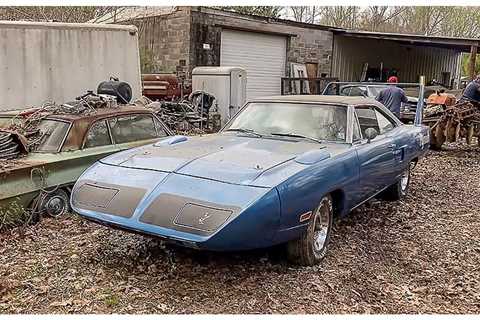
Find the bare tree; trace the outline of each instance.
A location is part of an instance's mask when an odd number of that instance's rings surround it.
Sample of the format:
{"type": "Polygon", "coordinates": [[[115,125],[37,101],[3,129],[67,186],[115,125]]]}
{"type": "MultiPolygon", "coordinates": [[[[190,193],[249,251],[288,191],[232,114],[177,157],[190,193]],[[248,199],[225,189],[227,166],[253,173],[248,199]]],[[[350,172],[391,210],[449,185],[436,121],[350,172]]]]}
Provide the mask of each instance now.
{"type": "Polygon", "coordinates": [[[216,7],[225,10],[232,11],[244,14],[249,14],[276,18],[280,17],[281,14],[285,7],[281,6],[229,6],[227,7],[216,7]]]}
{"type": "Polygon", "coordinates": [[[294,20],[299,22],[314,23],[317,21],[318,17],[320,17],[321,16],[323,12],[325,7],[309,6],[293,6],[288,8],[293,17],[294,20]]]}
{"type": "Polygon", "coordinates": [[[5,20],[41,21],[73,22],[86,22],[96,18],[100,17],[113,10],[118,10],[119,7],[112,7],[100,6],[96,7],[92,6],[32,6],[24,7],[11,6],[7,7],[0,7],[0,19],[5,20]]]}
{"type": "Polygon", "coordinates": [[[355,29],[358,25],[359,14],[360,8],[355,6],[336,6],[334,7],[325,7],[320,18],[320,23],[327,25],[352,29],[355,29]]]}
{"type": "Polygon", "coordinates": [[[359,28],[370,31],[379,31],[390,32],[397,31],[395,26],[396,18],[400,16],[406,9],[406,7],[400,7],[378,6],[370,6],[361,12],[360,17],[359,28]]]}

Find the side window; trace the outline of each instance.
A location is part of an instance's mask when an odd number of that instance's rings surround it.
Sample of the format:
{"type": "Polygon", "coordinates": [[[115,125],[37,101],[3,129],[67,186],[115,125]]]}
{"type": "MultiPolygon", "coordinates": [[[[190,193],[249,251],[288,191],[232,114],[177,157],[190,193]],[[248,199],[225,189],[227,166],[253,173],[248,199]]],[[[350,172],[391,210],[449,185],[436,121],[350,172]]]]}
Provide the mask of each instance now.
{"type": "Polygon", "coordinates": [[[365,130],[369,128],[372,128],[376,129],[380,134],[380,132],[376,116],[376,113],[373,107],[357,107],[355,109],[360,127],[361,132],[364,137],[365,135],[365,130]]]}
{"type": "Polygon", "coordinates": [[[360,127],[357,119],[356,116],[353,122],[353,141],[356,141],[361,140],[362,137],[360,131],[360,127]]]}
{"type": "Polygon", "coordinates": [[[110,145],[111,141],[106,122],[107,121],[103,120],[94,123],[90,128],[86,136],[84,148],[88,148],[101,146],[110,145]]]}
{"type": "Polygon", "coordinates": [[[366,94],[366,89],[361,87],[352,87],[350,92],[349,95],[350,96],[365,96],[366,94]]]}
{"type": "Polygon", "coordinates": [[[351,87],[344,87],[340,89],[339,95],[344,96],[349,96],[350,94],[351,87]]]}
{"type": "Polygon", "coordinates": [[[376,109],[375,110],[379,128],[380,132],[378,133],[383,134],[390,131],[391,130],[395,127],[394,123],[389,119],[387,118],[380,112],[376,109]]]}
{"type": "Polygon", "coordinates": [[[155,126],[152,117],[153,116],[142,114],[138,115],[122,116],[114,118],[109,119],[109,123],[114,141],[118,144],[141,140],[152,139],[157,137],[155,126]]]}
{"type": "Polygon", "coordinates": [[[163,137],[167,136],[167,134],[164,128],[164,127],[160,121],[155,117],[154,116],[154,121],[156,129],[157,135],[157,137],[163,137]]]}

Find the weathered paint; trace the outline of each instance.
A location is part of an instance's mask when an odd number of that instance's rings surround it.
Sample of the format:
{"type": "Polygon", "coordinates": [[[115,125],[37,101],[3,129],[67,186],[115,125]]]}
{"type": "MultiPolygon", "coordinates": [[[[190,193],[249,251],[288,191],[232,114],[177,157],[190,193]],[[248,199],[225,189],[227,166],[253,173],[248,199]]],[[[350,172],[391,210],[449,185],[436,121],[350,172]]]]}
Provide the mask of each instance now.
{"type": "MultiPolygon", "coordinates": [[[[346,143],[327,143],[323,144],[249,136],[225,131],[205,137],[195,137],[178,143],[147,146],[116,154],[100,161],[85,171],[74,186],[71,199],[72,208],[86,218],[134,231],[155,235],[182,245],[213,250],[240,250],[264,247],[285,242],[299,237],[306,230],[307,222],[300,222],[301,215],[315,209],[322,197],[329,193],[340,192],[342,196],[336,206],[338,215],[344,215],[362,203],[398,181],[413,160],[423,155],[428,147],[428,127],[403,125],[383,106],[371,100],[363,98],[323,96],[291,96],[276,98],[276,103],[292,101],[299,103],[332,102],[336,99],[338,104],[373,105],[387,114],[397,125],[390,131],[380,135],[372,141],[365,139],[353,142],[354,105],[348,105],[346,143]],[[115,197],[105,200],[109,203],[100,208],[78,200],[78,191],[86,185],[91,183],[120,193],[127,188],[142,187],[145,191],[143,198],[135,202],[135,207],[126,218],[115,211],[115,203],[124,197],[115,197]],[[163,216],[178,217],[184,213],[179,208],[189,205],[201,205],[209,203],[195,217],[189,216],[193,226],[215,211],[231,210],[231,214],[222,226],[211,232],[188,231],[163,216]],[[309,152],[320,149],[332,156],[303,163],[294,160],[309,152]],[[161,199],[167,197],[184,202],[174,209],[161,199]],[[152,211],[159,215],[154,223],[147,223],[143,216],[152,211]]],[[[272,102],[275,98],[264,98],[272,102]]]]}
{"type": "Polygon", "coordinates": [[[139,97],[141,93],[141,84],[137,29],[133,26],[86,24],[16,22],[2,21],[0,25],[0,101],[0,110],[15,109],[24,109],[28,106],[38,106],[47,100],[62,103],[72,100],[80,94],[89,90],[95,90],[99,83],[114,75],[132,86],[133,97],[139,97]]]}
{"type": "MultiPolygon", "coordinates": [[[[87,148],[82,148],[83,141],[90,127],[95,121],[113,116],[119,116],[133,114],[153,114],[148,110],[143,108],[130,106],[119,108],[98,110],[95,114],[83,116],[77,115],[53,115],[49,118],[60,119],[73,123],[68,133],[61,151],[54,153],[45,153],[33,152],[18,160],[19,164],[4,170],[0,170],[0,179],[1,183],[0,194],[0,210],[8,208],[14,200],[24,207],[28,207],[33,199],[37,196],[42,189],[50,190],[55,187],[71,186],[82,173],[87,168],[98,160],[116,152],[139,146],[156,142],[158,138],[87,148]]],[[[167,134],[171,134],[169,130],[165,127],[167,134]]]]}

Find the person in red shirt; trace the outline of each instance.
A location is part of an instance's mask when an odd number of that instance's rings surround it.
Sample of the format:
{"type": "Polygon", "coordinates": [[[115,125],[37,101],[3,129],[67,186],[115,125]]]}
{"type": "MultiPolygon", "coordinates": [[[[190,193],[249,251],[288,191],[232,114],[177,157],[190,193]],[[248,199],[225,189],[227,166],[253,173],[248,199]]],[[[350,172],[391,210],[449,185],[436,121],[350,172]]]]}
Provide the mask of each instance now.
{"type": "Polygon", "coordinates": [[[400,119],[401,104],[408,102],[408,98],[405,94],[404,90],[396,86],[395,84],[398,83],[398,79],[395,75],[388,78],[387,82],[393,84],[383,90],[377,95],[376,100],[384,105],[393,113],[400,119]]]}

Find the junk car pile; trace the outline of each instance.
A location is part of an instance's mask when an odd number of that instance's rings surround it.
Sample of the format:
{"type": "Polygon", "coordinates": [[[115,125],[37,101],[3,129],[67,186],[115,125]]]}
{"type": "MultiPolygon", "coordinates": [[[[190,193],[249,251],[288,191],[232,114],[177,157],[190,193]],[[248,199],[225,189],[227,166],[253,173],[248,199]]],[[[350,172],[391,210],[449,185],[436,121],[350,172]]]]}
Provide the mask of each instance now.
{"type": "Polygon", "coordinates": [[[157,101],[153,102],[147,98],[143,97],[144,103],[146,107],[152,109],[161,120],[177,133],[186,134],[196,134],[214,132],[220,130],[220,118],[214,106],[215,100],[214,96],[204,91],[199,90],[191,93],[187,98],[176,101],[157,101]]]}

